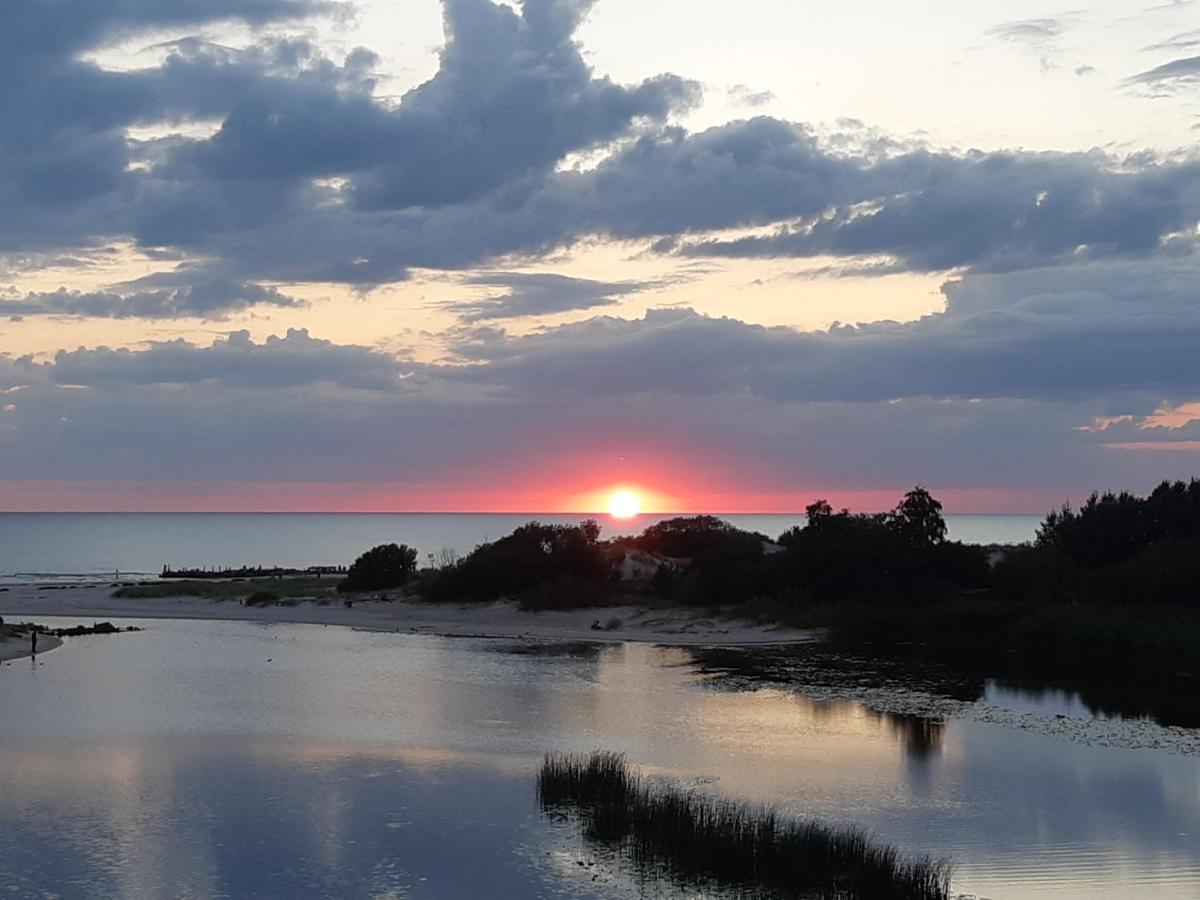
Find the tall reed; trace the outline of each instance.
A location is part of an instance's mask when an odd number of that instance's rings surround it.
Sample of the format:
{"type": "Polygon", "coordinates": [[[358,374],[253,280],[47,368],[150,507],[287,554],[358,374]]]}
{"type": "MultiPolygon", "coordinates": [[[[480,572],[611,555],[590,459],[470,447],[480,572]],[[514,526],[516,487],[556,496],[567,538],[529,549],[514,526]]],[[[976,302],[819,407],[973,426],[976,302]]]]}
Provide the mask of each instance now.
{"type": "Polygon", "coordinates": [[[745,891],[775,895],[826,898],[874,898],[890,900],[947,900],[952,867],[946,861],[925,857],[906,859],[894,847],[876,842],[859,829],[785,818],[768,808],[748,806],[649,783],[629,767],[623,754],[597,751],[587,755],[547,753],[537,777],[538,802],[547,813],[578,815],[585,838],[617,848],[631,857],[639,871],[649,875],[661,873],[688,882],[718,882],[745,891]]]}

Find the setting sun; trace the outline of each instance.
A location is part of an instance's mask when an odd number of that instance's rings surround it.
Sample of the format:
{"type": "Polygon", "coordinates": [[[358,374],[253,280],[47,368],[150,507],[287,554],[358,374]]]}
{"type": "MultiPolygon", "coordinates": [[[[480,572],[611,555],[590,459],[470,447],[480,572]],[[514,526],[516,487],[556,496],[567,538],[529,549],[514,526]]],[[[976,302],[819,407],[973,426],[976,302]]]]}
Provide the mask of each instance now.
{"type": "Polygon", "coordinates": [[[615,518],[628,519],[637,516],[641,509],[641,501],[637,494],[629,490],[622,490],[613,494],[609,501],[609,514],[615,518]]]}

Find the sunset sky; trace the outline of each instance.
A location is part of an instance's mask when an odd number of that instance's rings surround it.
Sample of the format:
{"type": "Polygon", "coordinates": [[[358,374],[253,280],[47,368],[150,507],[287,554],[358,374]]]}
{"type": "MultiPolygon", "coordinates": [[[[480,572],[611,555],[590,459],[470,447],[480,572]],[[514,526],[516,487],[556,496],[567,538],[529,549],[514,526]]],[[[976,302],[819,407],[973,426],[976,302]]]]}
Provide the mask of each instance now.
{"type": "Polygon", "coordinates": [[[646,510],[796,511],[818,496],[859,509],[882,508],[920,481],[956,512],[1040,512],[1097,488],[1147,489],[1162,478],[1200,475],[1200,4],[1190,0],[1102,0],[1072,12],[1041,2],[798,3],[793,0],[532,0],[508,6],[484,0],[3,0],[0,28],[0,510],[599,510],[617,487],[637,491],[646,510]]]}

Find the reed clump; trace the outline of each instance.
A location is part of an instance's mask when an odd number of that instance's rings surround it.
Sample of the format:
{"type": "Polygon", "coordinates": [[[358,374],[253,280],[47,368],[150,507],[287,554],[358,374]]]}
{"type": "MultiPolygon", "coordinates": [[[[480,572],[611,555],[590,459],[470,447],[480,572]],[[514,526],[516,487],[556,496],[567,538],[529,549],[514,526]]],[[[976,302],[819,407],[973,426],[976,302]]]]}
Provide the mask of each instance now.
{"type": "Polygon", "coordinates": [[[694,792],[648,784],[642,776],[630,768],[622,754],[598,751],[588,754],[547,753],[537,779],[538,799],[545,812],[577,815],[586,839],[610,845],[629,855],[640,871],[666,874],[687,881],[710,881],[769,895],[827,898],[882,898],[889,900],[944,900],[949,897],[950,863],[925,857],[908,859],[893,847],[875,842],[861,830],[781,817],[773,810],[704,797],[694,792]]]}

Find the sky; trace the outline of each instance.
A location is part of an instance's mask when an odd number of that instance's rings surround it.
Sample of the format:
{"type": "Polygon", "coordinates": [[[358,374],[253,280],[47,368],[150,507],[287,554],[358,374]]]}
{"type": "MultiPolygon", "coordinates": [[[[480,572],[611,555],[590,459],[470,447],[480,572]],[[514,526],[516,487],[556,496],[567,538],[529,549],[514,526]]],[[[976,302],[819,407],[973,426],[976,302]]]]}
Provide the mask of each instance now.
{"type": "Polygon", "coordinates": [[[1026,0],[1002,4],[673,0],[361,0],[5,0],[0,22],[0,510],[594,511],[620,486],[637,490],[651,511],[794,512],[820,496],[856,509],[882,509],[920,482],[955,512],[1040,513],[1098,489],[1135,489],[1200,473],[1200,8],[1196,0],[1105,0],[1077,10],[1026,0]]]}

